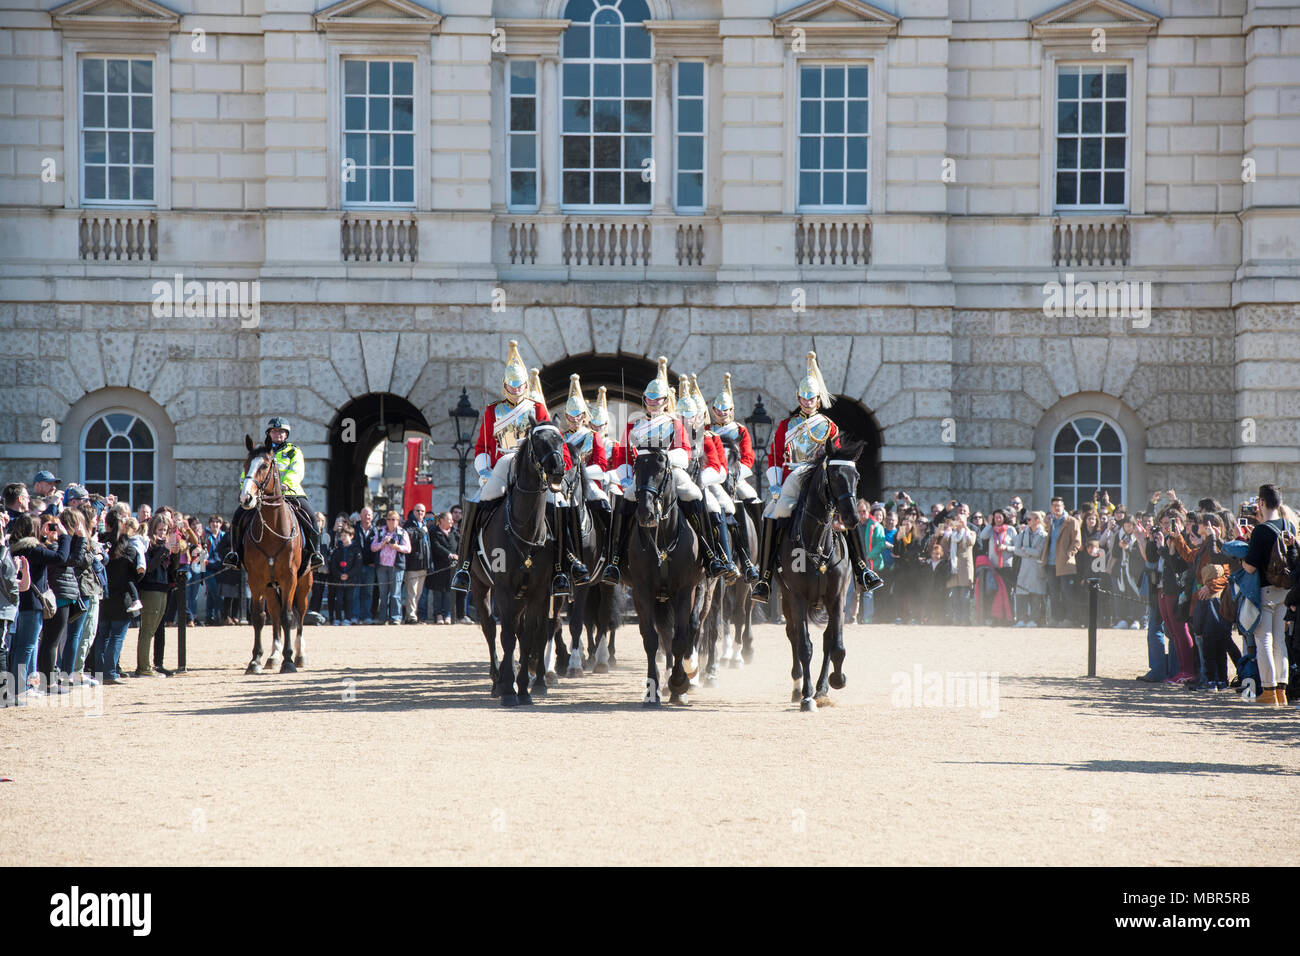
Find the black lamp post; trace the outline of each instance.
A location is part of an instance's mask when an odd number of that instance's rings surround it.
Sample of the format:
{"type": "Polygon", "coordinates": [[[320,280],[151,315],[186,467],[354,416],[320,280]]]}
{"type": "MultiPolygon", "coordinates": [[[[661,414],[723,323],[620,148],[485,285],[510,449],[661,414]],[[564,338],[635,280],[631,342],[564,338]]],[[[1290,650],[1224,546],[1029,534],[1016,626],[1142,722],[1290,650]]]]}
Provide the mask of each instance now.
{"type": "Polygon", "coordinates": [[[466,468],[469,455],[472,451],[479,412],[471,405],[467,391],[463,386],[456,408],[448,412],[455,423],[457,438],[453,446],[459,458],[459,502],[464,502],[466,493],[466,468]]]}
{"type": "Polygon", "coordinates": [[[763,485],[766,469],[764,457],[771,437],[773,422],[762,403],[761,395],[757,395],[753,412],[744,420],[751,434],[751,440],[755,453],[756,462],[759,466],[756,470],[758,498],[763,500],[763,485]]]}

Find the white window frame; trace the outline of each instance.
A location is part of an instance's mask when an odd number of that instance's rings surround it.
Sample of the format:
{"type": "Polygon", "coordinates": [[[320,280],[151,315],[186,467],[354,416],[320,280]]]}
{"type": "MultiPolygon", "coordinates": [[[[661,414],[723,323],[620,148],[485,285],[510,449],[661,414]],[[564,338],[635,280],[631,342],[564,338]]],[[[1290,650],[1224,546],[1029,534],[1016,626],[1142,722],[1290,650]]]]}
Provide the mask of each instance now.
{"type": "MultiPolygon", "coordinates": [[[[561,212],[580,214],[589,213],[602,214],[617,213],[637,215],[648,215],[654,208],[658,186],[660,158],[655,156],[655,139],[659,124],[670,120],[659,115],[657,91],[659,79],[658,72],[662,65],[656,58],[655,36],[651,30],[646,30],[651,46],[647,59],[625,59],[600,61],[594,58],[594,11],[592,18],[586,22],[592,31],[588,57],[584,59],[571,59],[564,55],[564,33],[560,37],[556,91],[559,153],[557,171],[561,212]],[[566,134],[564,127],[564,67],[570,63],[597,64],[602,62],[609,64],[617,62],[620,68],[630,63],[648,65],[650,69],[650,127],[648,131],[629,134],[626,130],[618,133],[620,141],[632,136],[649,138],[651,144],[651,167],[656,172],[649,183],[650,197],[645,204],[607,203],[573,204],[564,200],[564,138],[566,134]]],[[[620,120],[625,119],[627,98],[625,85],[620,79],[620,120]]],[[[589,135],[593,141],[590,162],[594,163],[595,116],[593,111],[589,135]]],[[[588,167],[592,175],[591,198],[595,196],[594,174],[597,168],[593,165],[588,167]]],[[[592,103],[596,100],[593,75],[589,98],[592,103]]],[[[652,20],[656,12],[655,5],[647,0],[652,20]]],[[[633,171],[624,167],[619,167],[620,176],[633,171]]],[[[606,4],[605,0],[595,0],[597,9],[606,4]]],[[[626,21],[621,21],[620,31],[626,27],[626,21]]],[[[617,10],[621,19],[623,11],[617,10]]]]}
{"type": "Polygon", "coordinates": [[[1066,43],[1053,47],[1045,45],[1041,67],[1040,214],[1044,216],[1068,215],[1073,216],[1131,214],[1145,214],[1146,186],[1146,112],[1147,54],[1145,38],[1130,38],[1108,34],[1108,53],[1093,53],[1086,44],[1066,43]],[[1056,129],[1057,78],[1059,65],[1084,65],[1102,64],[1113,65],[1125,64],[1128,68],[1128,138],[1126,182],[1127,202],[1124,207],[1089,206],[1075,207],[1058,207],[1055,202],[1056,129]]]}
{"type": "Polygon", "coordinates": [[[360,211],[390,209],[397,211],[429,211],[432,207],[431,142],[430,136],[431,118],[428,109],[431,96],[430,43],[428,37],[414,40],[402,40],[395,38],[340,38],[327,35],[326,73],[327,107],[327,157],[330,173],[327,178],[327,196],[329,208],[360,211]],[[393,60],[410,60],[414,62],[413,88],[414,166],[414,204],[349,203],[345,199],[342,179],[344,106],[343,65],[344,59],[393,60]]]}
{"type": "Polygon", "coordinates": [[[68,37],[63,40],[64,168],[60,171],[65,185],[64,199],[65,209],[90,208],[171,210],[171,103],[170,58],[167,40],[148,36],[136,37],[68,37]],[[85,200],[83,188],[84,167],[82,153],[81,58],[153,59],[154,197],[153,201],[85,200]]]}
{"type": "Polygon", "coordinates": [[[676,213],[690,215],[703,214],[709,206],[710,192],[709,132],[712,117],[709,105],[710,88],[709,79],[711,65],[705,57],[686,57],[672,61],[672,126],[671,189],[676,213]],[[701,66],[701,91],[700,95],[692,94],[687,98],[700,100],[702,112],[700,131],[684,133],[677,128],[681,115],[680,104],[682,96],[679,86],[681,65],[691,63],[701,66]],[[701,141],[701,169],[682,170],[678,165],[680,156],[679,141],[682,136],[698,137],[701,141]],[[699,205],[685,205],[680,202],[680,185],[677,178],[683,171],[702,174],[701,201],[699,205]]]}
{"type": "MultiPolygon", "coordinates": [[[[87,483],[87,452],[86,441],[90,430],[99,419],[116,414],[129,415],[145,425],[153,441],[153,448],[148,450],[153,456],[152,474],[148,483],[152,488],[152,501],[146,503],[155,504],[161,500],[159,496],[160,476],[160,438],[156,428],[146,415],[138,410],[123,406],[111,406],[92,413],[80,428],[77,451],[78,459],[78,473],[82,478],[83,485],[87,483]]],[[[135,486],[142,483],[135,480],[134,459],[135,447],[130,450],[131,460],[131,477],[126,481],[132,492],[126,499],[136,507],[142,502],[137,501],[134,491],[135,486]]],[[[106,459],[105,463],[104,494],[108,493],[112,483],[106,459]]],[[[94,449],[94,451],[107,454],[106,450],[94,449]]]]}
{"type": "MultiPolygon", "coordinates": [[[[874,170],[872,165],[871,144],[871,129],[875,106],[871,98],[873,65],[867,63],[836,60],[818,60],[801,60],[796,71],[795,137],[796,149],[791,173],[795,181],[796,211],[809,214],[864,213],[871,208],[871,189],[874,170]],[[846,202],[837,204],[806,204],[799,202],[799,180],[802,175],[800,141],[804,135],[801,127],[803,96],[801,77],[803,70],[811,68],[822,70],[823,89],[818,98],[819,104],[825,105],[825,68],[845,69],[846,90],[844,100],[848,99],[847,93],[848,69],[867,68],[868,89],[867,104],[868,113],[867,142],[866,196],[864,204],[850,204],[846,202]]],[[[845,196],[847,200],[847,139],[849,135],[847,124],[842,134],[846,141],[845,165],[842,172],[845,177],[845,196]]],[[[823,153],[826,133],[824,128],[816,135],[823,141],[823,153]]],[[[824,108],[822,112],[824,126],[824,108]]]]}
{"type": "MultiPolygon", "coordinates": [[[[134,174],[137,169],[150,168],[153,178],[153,199],[114,199],[107,195],[102,198],[89,198],[86,194],[85,181],[87,165],[84,149],[78,161],[79,189],[85,207],[155,208],[158,192],[157,151],[157,92],[154,82],[155,58],[149,54],[103,56],[89,53],[79,56],[77,74],[79,87],[77,95],[79,146],[84,146],[86,132],[84,109],[86,92],[84,88],[84,63],[93,60],[103,60],[106,70],[108,61],[124,61],[128,63],[128,125],[126,129],[128,137],[134,137],[139,132],[147,132],[153,137],[154,161],[148,164],[135,164],[133,144],[129,146],[130,157],[126,165],[132,193],[134,189],[134,174]],[[134,125],[133,71],[130,65],[135,62],[148,62],[151,68],[149,97],[151,102],[149,127],[137,129],[134,125]]],[[[105,89],[96,95],[103,97],[105,112],[103,130],[105,140],[105,194],[110,192],[110,166],[117,165],[110,162],[107,77],[105,75],[105,89]]]]}
{"type": "MultiPolygon", "coordinates": [[[[1093,418],[1112,428],[1119,439],[1120,449],[1118,455],[1120,463],[1119,493],[1121,502],[1128,487],[1129,442],[1125,431],[1120,424],[1111,417],[1103,413],[1084,410],[1071,412],[1052,430],[1048,450],[1048,475],[1051,497],[1063,496],[1058,489],[1055,477],[1056,442],[1064,428],[1073,426],[1074,421],[1084,418],[1093,418]]],[[[1077,482],[1077,458],[1078,454],[1076,441],[1076,449],[1073,453],[1075,464],[1074,472],[1076,480],[1071,486],[1074,490],[1075,500],[1072,506],[1067,505],[1067,510],[1078,509],[1080,502],[1078,498],[1080,486],[1077,482]]],[[[1097,487],[1110,484],[1101,481],[1100,466],[1099,462],[1097,487]]]]}
{"type": "MultiPolygon", "coordinates": [[[[1051,122],[1052,134],[1052,176],[1051,189],[1054,211],[1073,215],[1081,213],[1126,211],[1129,207],[1132,172],[1133,139],[1132,134],[1132,64],[1123,60],[1073,60],[1064,58],[1057,61],[1052,79],[1053,87],[1052,94],[1053,102],[1051,122]],[[1124,70],[1126,80],[1125,95],[1125,130],[1123,136],[1125,143],[1125,165],[1123,170],[1125,195],[1121,203],[1069,204],[1057,204],[1056,199],[1057,150],[1061,135],[1058,131],[1059,97],[1059,77],[1063,68],[1081,70],[1092,67],[1102,67],[1103,85],[1103,103],[1111,100],[1105,93],[1105,79],[1111,67],[1124,70]]],[[[1107,139],[1116,137],[1107,134],[1105,127],[1105,111],[1103,107],[1102,130],[1094,138],[1102,138],[1101,196],[1105,195],[1105,144],[1107,139]]],[[[1081,172],[1082,140],[1088,135],[1081,131],[1076,138],[1079,148],[1074,172],[1081,172]]],[[[1082,104],[1082,76],[1080,72],[1080,99],[1075,101],[1082,104]]],[[[1078,119],[1082,131],[1082,109],[1078,119]]],[[[1083,194],[1080,186],[1076,194],[1083,194]]]]}
{"type": "Polygon", "coordinates": [[[789,215],[868,215],[886,210],[885,194],[887,145],[887,37],[882,37],[875,41],[837,45],[829,56],[825,53],[794,53],[787,43],[784,84],[785,102],[785,168],[791,172],[785,177],[784,210],[789,215]],[[798,204],[800,68],[804,66],[866,66],[868,70],[868,177],[866,206],[805,207],[798,204]]]}
{"type": "Polygon", "coordinates": [[[529,213],[538,211],[543,200],[542,165],[543,150],[542,133],[542,86],[544,65],[538,57],[521,57],[506,58],[504,69],[504,98],[506,107],[504,125],[506,164],[504,188],[506,206],[510,213],[529,213]],[[512,101],[516,98],[532,98],[534,105],[534,154],[532,167],[516,166],[514,160],[514,140],[516,132],[511,128],[512,114],[512,101]],[[535,190],[536,202],[529,204],[516,204],[512,202],[512,177],[515,172],[532,172],[535,178],[535,190]],[[534,91],[530,96],[516,96],[512,89],[512,67],[517,63],[531,63],[534,69],[534,91]]]}
{"type": "MultiPolygon", "coordinates": [[[[366,129],[360,134],[366,137],[366,169],[384,169],[384,166],[371,166],[369,162],[369,137],[372,133],[409,134],[412,138],[412,197],[410,201],[397,201],[349,200],[345,183],[339,180],[343,209],[380,209],[409,210],[415,208],[418,189],[415,181],[418,176],[419,166],[416,148],[416,132],[418,104],[421,98],[415,85],[415,58],[404,57],[349,55],[343,57],[340,66],[340,78],[345,82],[346,66],[349,61],[365,63],[367,92],[362,95],[368,107],[371,98],[386,98],[389,103],[389,128],[385,130],[370,130],[368,114],[366,129]],[[369,65],[376,62],[390,64],[390,81],[394,72],[391,66],[403,62],[412,64],[412,129],[408,131],[395,130],[393,123],[392,101],[401,95],[393,93],[391,85],[388,94],[376,94],[369,92],[369,65]]],[[[346,100],[348,96],[345,85],[341,85],[339,93],[344,102],[340,105],[340,156],[346,158],[345,140],[349,132],[346,127],[346,100]]],[[[392,178],[399,167],[393,161],[396,155],[390,149],[390,162],[387,167],[392,178]]],[[[393,181],[390,177],[390,196],[393,191],[393,181]]],[[[342,174],[342,158],[340,164],[340,178],[342,174]]]]}

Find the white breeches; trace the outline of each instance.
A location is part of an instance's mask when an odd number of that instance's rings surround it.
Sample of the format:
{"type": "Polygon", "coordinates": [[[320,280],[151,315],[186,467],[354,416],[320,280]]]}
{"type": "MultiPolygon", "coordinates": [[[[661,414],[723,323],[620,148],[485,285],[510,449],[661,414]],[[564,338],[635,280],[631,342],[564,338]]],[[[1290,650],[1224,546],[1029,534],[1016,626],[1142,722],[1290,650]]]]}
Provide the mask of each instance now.
{"type": "Polygon", "coordinates": [[[736,484],[736,495],[734,499],[742,501],[752,501],[758,498],[757,492],[751,484],[744,478],[738,478],[736,484]]]}
{"type": "Polygon", "coordinates": [[[720,484],[710,484],[705,486],[705,502],[707,510],[711,513],[721,513],[729,515],[735,514],[735,503],[720,484]]]}
{"type": "Polygon", "coordinates": [[[801,464],[795,468],[781,486],[779,496],[775,496],[769,503],[764,512],[764,518],[782,518],[789,517],[792,513],[810,466],[806,464],[801,464]]]}
{"type": "Polygon", "coordinates": [[[506,492],[511,465],[515,452],[509,451],[502,454],[489,476],[483,483],[479,492],[478,501],[493,500],[502,496],[506,492]]]}
{"type": "MultiPolygon", "coordinates": [[[[703,496],[701,489],[692,480],[684,469],[673,465],[672,470],[676,488],[676,495],[679,500],[690,501],[700,500],[703,496]]],[[[624,465],[619,469],[622,486],[622,492],[626,497],[635,494],[635,476],[630,466],[624,465]]]]}

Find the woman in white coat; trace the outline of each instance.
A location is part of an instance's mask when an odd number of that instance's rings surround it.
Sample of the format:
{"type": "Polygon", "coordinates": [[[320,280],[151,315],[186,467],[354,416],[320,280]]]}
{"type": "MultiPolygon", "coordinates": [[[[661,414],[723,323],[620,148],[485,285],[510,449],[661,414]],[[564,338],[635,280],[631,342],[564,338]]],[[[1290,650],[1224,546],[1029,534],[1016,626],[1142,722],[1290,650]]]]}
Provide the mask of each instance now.
{"type": "Polygon", "coordinates": [[[1042,511],[1028,512],[1025,525],[1016,536],[1013,553],[1019,559],[1016,563],[1018,568],[1016,587],[1017,594],[1023,596],[1016,604],[1018,614],[1017,627],[1037,627],[1039,619],[1044,616],[1046,586],[1045,568],[1040,562],[1049,537],[1044,527],[1046,517],[1042,511]]]}

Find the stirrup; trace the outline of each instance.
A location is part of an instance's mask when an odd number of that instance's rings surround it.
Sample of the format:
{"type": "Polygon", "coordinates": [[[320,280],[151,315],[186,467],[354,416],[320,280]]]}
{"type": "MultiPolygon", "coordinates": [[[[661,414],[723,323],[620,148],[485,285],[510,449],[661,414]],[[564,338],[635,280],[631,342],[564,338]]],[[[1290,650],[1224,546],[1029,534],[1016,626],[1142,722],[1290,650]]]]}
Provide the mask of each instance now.
{"type": "Polygon", "coordinates": [[[233,568],[239,568],[241,565],[241,561],[239,555],[235,552],[227,552],[223,559],[223,565],[233,568]]]}
{"type": "Polygon", "coordinates": [[[746,561],[743,570],[743,575],[747,583],[751,585],[761,580],[761,573],[757,567],[750,561],[746,561]]]}
{"type": "Polygon", "coordinates": [[[557,597],[562,596],[569,596],[571,593],[571,587],[568,577],[561,571],[557,571],[552,580],[552,595],[557,597]]]}
{"type": "Polygon", "coordinates": [[[570,554],[566,556],[570,559],[570,571],[573,577],[574,582],[578,584],[584,584],[589,582],[590,578],[590,573],[586,566],[574,555],[570,554]]]}
{"type": "Polygon", "coordinates": [[[770,582],[761,579],[751,585],[751,596],[757,603],[767,603],[770,596],[770,582]]]}
{"type": "Polygon", "coordinates": [[[605,584],[617,585],[621,583],[621,573],[617,563],[612,562],[607,563],[602,573],[601,582],[605,584]]]}
{"type": "Polygon", "coordinates": [[[452,578],[449,586],[450,590],[462,593],[467,593],[470,585],[470,575],[467,568],[461,566],[455,573],[452,578]]]}

